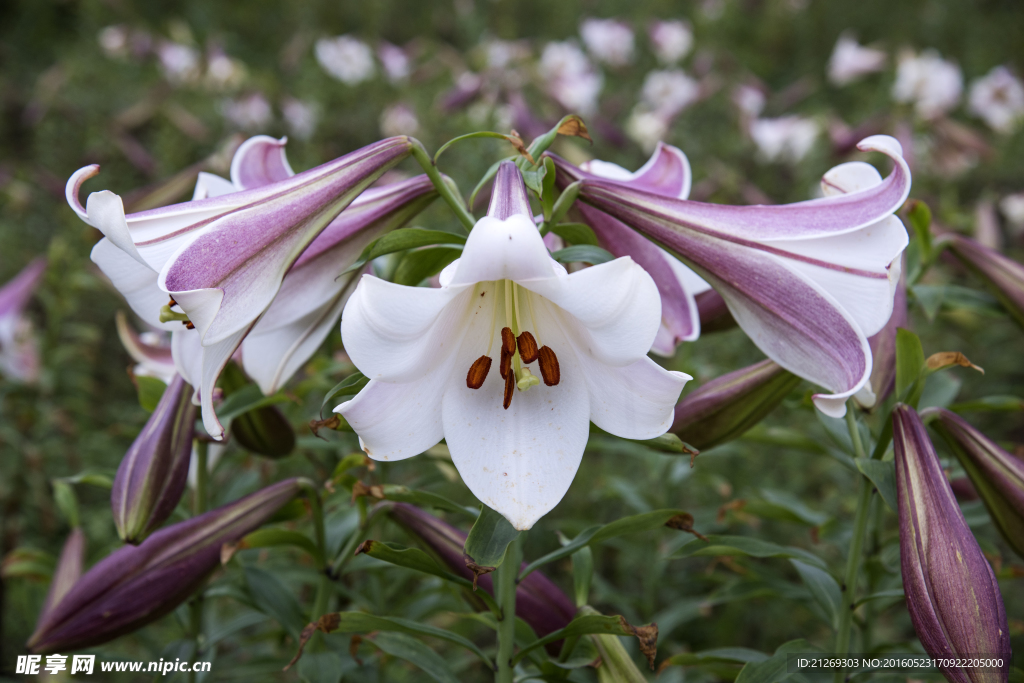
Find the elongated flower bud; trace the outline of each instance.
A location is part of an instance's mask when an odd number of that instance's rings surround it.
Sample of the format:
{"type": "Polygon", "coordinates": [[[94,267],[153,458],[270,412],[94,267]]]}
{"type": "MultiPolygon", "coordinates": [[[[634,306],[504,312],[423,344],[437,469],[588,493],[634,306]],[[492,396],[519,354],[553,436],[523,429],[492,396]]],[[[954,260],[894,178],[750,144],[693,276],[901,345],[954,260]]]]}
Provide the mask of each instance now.
{"type": "MultiPolygon", "coordinates": [[[[295,436],[294,431],[281,411],[276,406],[270,405],[250,410],[234,418],[231,425],[231,434],[241,446],[254,453],[273,458],[279,458],[287,455],[295,448],[295,436]]],[[[241,369],[235,363],[228,363],[222,372],[221,385],[226,395],[230,396],[247,386],[247,379],[241,369]]]]}
{"type": "Polygon", "coordinates": [[[202,515],[157,531],[140,545],[122,547],[98,563],[81,578],[50,612],[41,618],[27,645],[34,652],[39,653],[79,649],[98,645],[135,630],[167,614],[188,598],[219,563],[221,545],[236,541],[262,524],[300,491],[300,480],[293,478],[278,483],[202,515]]]}
{"type": "MultiPolygon", "coordinates": [[[[467,534],[413,505],[395,502],[390,509],[390,515],[411,534],[419,539],[450,572],[472,580],[474,575],[466,565],[463,550],[467,534]]],[[[575,604],[554,583],[539,571],[534,571],[518,584],[516,596],[516,615],[530,625],[540,638],[567,626],[576,613],[575,604]]],[[[479,576],[478,585],[493,596],[493,583],[490,574],[479,576]]]]}
{"type": "Polygon", "coordinates": [[[86,541],[85,536],[80,527],[75,527],[71,532],[66,540],[54,571],[49,590],[40,615],[41,619],[54,609],[68,593],[81,576],[84,562],[86,541]]]}
{"type": "Polygon", "coordinates": [[[674,423],[671,430],[683,440],[699,449],[706,449],[739,437],[771,412],[801,380],[769,359],[714,379],[686,396],[676,407],[674,423]]]}
{"type": "Polygon", "coordinates": [[[951,683],[994,683],[1007,681],[1011,652],[1007,619],[1001,595],[993,571],[966,523],[919,416],[912,408],[901,404],[893,411],[893,438],[896,466],[902,573],[907,602],[912,622],[925,650],[932,656],[947,661],[939,667],[951,683]],[[1004,666],[1000,669],[951,666],[948,658],[974,658],[1002,657],[1004,666]]]}
{"type": "Polygon", "coordinates": [[[996,296],[1007,311],[1020,325],[1024,327],[1024,265],[1017,262],[969,238],[954,234],[946,234],[936,244],[947,244],[950,251],[969,269],[981,278],[992,293],[996,296]]]}
{"type": "Polygon", "coordinates": [[[143,429],[129,449],[121,463],[114,481],[111,498],[114,521],[121,539],[137,545],[165,522],[180,501],[186,486],[197,409],[191,402],[192,388],[177,374],[169,385],[143,429]]]}
{"type": "Polygon", "coordinates": [[[934,414],[938,418],[930,423],[946,440],[984,502],[994,523],[1017,554],[1024,558],[1024,462],[1004,450],[953,412],[943,409],[930,409],[921,414],[934,414]]]}

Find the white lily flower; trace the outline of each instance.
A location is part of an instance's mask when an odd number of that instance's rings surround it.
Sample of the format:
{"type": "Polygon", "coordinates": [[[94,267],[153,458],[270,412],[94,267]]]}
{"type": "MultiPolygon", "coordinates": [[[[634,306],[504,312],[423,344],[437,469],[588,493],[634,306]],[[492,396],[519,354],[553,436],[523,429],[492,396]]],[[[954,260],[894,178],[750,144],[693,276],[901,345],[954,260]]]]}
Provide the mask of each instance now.
{"type": "Polygon", "coordinates": [[[500,166],[488,214],[472,230],[461,257],[442,271],[440,288],[405,287],[364,275],[342,313],[342,338],[351,360],[371,381],[357,396],[334,409],[355,429],[368,456],[391,462],[411,457],[445,439],[462,478],[480,500],[503,515],[518,529],[528,529],[563,498],[579,466],[592,422],[605,431],[625,438],[648,439],[664,433],[672,424],[674,406],[689,375],[664,370],[646,356],[661,322],[660,298],[654,280],[628,256],[570,274],[549,255],[532,218],[521,174],[511,161],[500,166]]]}

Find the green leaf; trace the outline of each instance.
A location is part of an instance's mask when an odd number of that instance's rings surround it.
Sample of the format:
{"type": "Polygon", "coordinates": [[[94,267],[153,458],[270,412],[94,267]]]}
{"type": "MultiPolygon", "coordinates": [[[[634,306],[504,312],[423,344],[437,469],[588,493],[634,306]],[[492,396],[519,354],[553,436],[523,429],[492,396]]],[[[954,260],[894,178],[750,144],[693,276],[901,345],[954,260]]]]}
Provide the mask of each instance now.
{"type": "Polygon", "coordinates": [[[504,559],[508,545],[514,541],[521,534],[503,516],[485,505],[469,533],[464,546],[464,553],[481,567],[499,567],[504,559]]]}
{"type": "Polygon", "coordinates": [[[635,636],[634,632],[625,619],[620,616],[614,616],[590,614],[578,616],[565,627],[549,634],[522,648],[513,658],[513,665],[522,660],[525,655],[535,649],[560,640],[592,634],[599,634],[629,636],[635,636]]]}
{"type": "Polygon", "coordinates": [[[824,611],[832,628],[838,628],[840,614],[842,607],[842,591],[837,581],[826,570],[805,563],[799,560],[791,559],[791,564],[796,568],[808,590],[824,611]]]}
{"type": "Polygon", "coordinates": [[[55,502],[59,511],[71,527],[75,527],[79,526],[79,515],[77,497],[73,487],[67,480],[57,479],[52,482],[54,497],[55,502]]]}
{"type": "Polygon", "coordinates": [[[356,261],[341,274],[343,274],[361,269],[368,262],[381,256],[405,250],[441,244],[465,244],[466,237],[454,233],[413,227],[394,230],[377,239],[365,248],[356,261]]]}
{"type": "Polygon", "coordinates": [[[288,397],[280,393],[269,396],[264,396],[256,383],[249,383],[240,389],[232,392],[225,399],[218,408],[217,413],[219,419],[223,422],[233,419],[248,412],[288,401],[288,397]]]}
{"type": "Polygon", "coordinates": [[[137,389],[139,402],[142,408],[151,414],[154,411],[167,386],[163,381],[158,378],[140,375],[135,375],[134,379],[137,389]]]}
{"type": "Polygon", "coordinates": [[[28,547],[18,547],[11,551],[3,557],[0,566],[0,577],[6,579],[19,578],[49,581],[52,577],[56,564],[56,558],[48,552],[39,549],[28,547]]]}
{"type": "Polygon", "coordinates": [[[572,563],[575,601],[578,608],[589,603],[589,594],[594,568],[593,553],[588,545],[576,551],[572,556],[572,563]]]}
{"type": "Polygon", "coordinates": [[[814,527],[822,526],[831,519],[829,515],[812,509],[805,504],[797,497],[789,492],[769,489],[762,489],[760,492],[762,500],[749,500],[744,507],[744,511],[763,518],[776,519],[804,524],[814,527]]]}
{"type": "Polygon", "coordinates": [[[323,417],[323,410],[332,400],[348,396],[353,396],[359,392],[369,381],[361,372],[356,371],[337,384],[325,395],[320,408],[320,416],[323,417]]]}
{"type": "Polygon", "coordinates": [[[542,165],[533,170],[523,169],[522,171],[523,179],[527,187],[535,192],[540,197],[543,192],[543,184],[546,173],[546,167],[542,165]]]}
{"type": "Polygon", "coordinates": [[[274,574],[254,566],[244,566],[244,574],[250,597],[255,607],[277,621],[297,640],[306,623],[305,616],[293,593],[274,574]]]}
{"type": "Polygon", "coordinates": [[[930,258],[932,251],[932,242],[930,226],[932,221],[932,215],[929,207],[925,202],[918,200],[912,200],[910,210],[907,215],[916,237],[919,241],[923,258],[927,262],[930,258]]]}
{"type": "Polygon", "coordinates": [[[445,661],[435,652],[419,640],[403,633],[383,632],[372,638],[363,641],[371,643],[382,651],[390,655],[407,661],[418,667],[432,679],[438,683],[460,683],[445,661]]]}
{"type": "Polygon", "coordinates": [[[720,535],[710,535],[707,541],[696,539],[683,546],[670,557],[674,559],[699,556],[747,556],[759,558],[778,558],[797,559],[815,567],[826,568],[824,561],[812,553],[796,547],[784,546],[751,537],[720,535]]]}
{"type": "Polygon", "coordinates": [[[550,231],[558,235],[571,244],[576,245],[585,245],[598,246],[598,240],[593,230],[589,225],[582,223],[561,223],[552,227],[550,231]]]}
{"type": "Polygon", "coordinates": [[[905,597],[905,592],[901,589],[891,589],[877,592],[863,597],[858,600],[856,604],[860,605],[870,601],[888,599],[900,599],[905,597]]]}
{"type": "Polygon", "coordinates": [[[339,612],[339,622],[337,628],[332,628],[330,632],[357,633],[365,633],[376,631],[398,632],[414,635],[426,635],[450,642],[470,650],[488,666],[493,667],[491,660],[478,646],[464,637],[448,630],[411,620],[395,617],[378,616],[360,612],[339,612]]]}
{"type": "Polygon", "coordinates": [[[551,212],[550,223],[556,225],[561,223],[571,207],[576,200],[579,194],[581,186],[580,181],[576,181],[566,187],[555,202],[551,212]]]}
{"type": "Polygon", "coordinates": [[[565,248],[555,252],[551,255],[553,259],[561,263],[571,263],[578,262],[596,265],[614,260],[614,256],[604,249],[596,246],[583,244],[565,248]]]}
{"type": "Polygon", "coordinates": [[[728,663],[745,664],[749,662],[759,663],[769,659],[769,655],[759,651],[740,647],[729,647],[712,649],[694,653],[685,653],[673,656],[663,661],[660,668],[676,665],[683,666],[689,666],[728,663]]]}
{"type": "Polygon", "coordinates": [[[1017,411],[1024,410],[1024,398],[1008,395],[994,395],[973,400],[953,404],[949,406],[949,409],[958,413],[968,412],[997,411],[1017,411]]]}
{"type": "Polygon", "coordinates": [[[456,513],[473,520],[478,518],[478,510],[461,505],[439,494],[429,491],[410,489],[405,486],[386,484],[382,488],[385,499],[411,504],[421,507],[430,507],[456,513]]]}
{"type": "Polygon", "coordinates": [[[530,563],[521,573],[520,580],[545,564],[570,556],[582,547],[593,545],[620,535],[631,535],[662,527],[675,518],[690,517],[685,511],[676,509],[663,509],[626,517],[602,526],[593,526],[581,532],[568,544],[530,563]]]}
{"type": "Polygon", "coordinates": [[[897,513],[897,492],[895,466],[894,461],[888,461],[860,458],[855,461],[858,468],[874,485],[890,510],[897,513]]]}
{"type": "Polygon", "coordinates": [[[403,258],[396,269],[392,280],[397,284],[409,286],[419,285],[422,281],[437,274],[462,254],[462,247],[442,246],[435,247],[427,247],[410,252],[403,258]]]}
{"type": "Polygon", "coordinates": [[[918,396],[910,396],[912,388],[920,387],[919,381],[925,366],[925,359],[922,345],[917,335],[903,328],[898,328],[896,342],[896,397],[916,408],[920,388],[917,389],[918,396]]]}
{"type": "Polygon", "coordinates": [[[304,551],[320,563],[322,563],[323,559],[319,550],[313,540],[300,532],[279,528],[264,528],[250,533],[242,539],[242,548],[258,548],[282,546],[293,546],[304,551]]]}
{"type": "Polygon", "coordinates": [[[545,221],[550,221],[555,200],[555,191],[556,171],[553,159],[550,157],[546,157],[541,161],[545,170],[545,175],[542,184],[542,192],[541,196],[542,212],[545,221]]]}
{"type": "Polygon", "coordinates": [[[779,683],[794,674],[788,671],[788,653],[812,652],[816,649],[803,639],[797,639],[781,645],[771,657],[761,662],[750,662],[743,667],[736,679],[736,683],[779,683]]]}

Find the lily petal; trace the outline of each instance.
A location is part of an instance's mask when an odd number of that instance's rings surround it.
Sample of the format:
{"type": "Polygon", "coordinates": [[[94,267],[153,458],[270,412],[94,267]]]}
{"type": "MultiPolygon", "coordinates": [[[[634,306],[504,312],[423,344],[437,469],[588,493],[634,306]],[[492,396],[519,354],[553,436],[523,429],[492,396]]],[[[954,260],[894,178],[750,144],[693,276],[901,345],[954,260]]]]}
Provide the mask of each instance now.
{"type": "Polygon", "coordinates": [[[453,286],[474,284],[478,282],[508,279],[525,284],[532,280],[552,279],[556,272],[555,265],[532,218],[522,214],[513,214],[505,221],[489,215],[479,220],[474,227],[467,240],[457,266],[449,265],[453,269],[450,282],[453,286]]]}
{"type": "Polygon", "coordinates": [[[181,323],[176,321],[162,322],[159,315],[161,308],[168,303],[168,297],[157,285],[158,273],[147,264],[141,262],[114,244],[110,239],[105,237],[93,247],[90,257],[112,284],[125,298],[132,311],[150,326],[167,331],[173,331],[181,328],[181,323]]]}
{"type": "Polygon", "coordinates": [[[192,199],[193,201],[226,195],[239,191],[239,188],[235,186],[232,182],[217,175],[206,172],[199,172],[196,183],[192,199]]]}
{"type": "Polygon", "coordinates": [[[233,157],[230,172],[231,183],[238,189],[248,189],[260,187],[290,178],[295,175],[287,160],[285,149],[287,138],[275,139],[269,136],[261,135],[247,139],[239,148],[233,157]]]}
{"type": "MultiPolygon", "coordinates": [[[[518,529],[528,529],[560,501],[568,489],[579,466],[589,434],[589,396],[582,368],[572,352],[559,355],[561,378],[559,384],[517,393],[507,411],[502,406],[503,382],[495,367],[478,390],[468,389],[464,373],[452,372],[443,398],[442,413],[444,435],[455,465],[467,486],[479,500],[504,516],[518,529]]],[[[486,346],[491,320],[476,318],[466,334],[455,365],[456,369],[467,368],[486,346]]],[[[545,306],[536,306],[535,313],[548,345],[562,349],[568,348],[568,341],[545,306]]]]}
{"type": "Polygon", "coordinates": [[[214,389],[217,379],[251,328],[244,328],[227,338],[212,345],[202,345],[199,395],[204,427],[213,439],[222,440],[225,430],[217,416],[213,404],[214,389]]]}
{"type": "Polygon", "coordinates": [[[43,257],[36,257],[13,278],[0,288],[0,317],[19,314],[25,307],[31,298],[33,292],[42,278],[47,266],[47,260],[43,257]]]}

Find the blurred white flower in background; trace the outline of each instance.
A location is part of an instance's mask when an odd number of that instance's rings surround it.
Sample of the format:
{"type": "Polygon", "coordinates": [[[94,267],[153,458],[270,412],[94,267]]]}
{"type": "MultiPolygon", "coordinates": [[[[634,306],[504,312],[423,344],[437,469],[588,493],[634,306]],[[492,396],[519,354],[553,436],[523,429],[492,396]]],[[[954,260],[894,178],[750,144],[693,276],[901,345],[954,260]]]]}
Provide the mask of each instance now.
{"type": "Polygon", "coordinates": [[[301,140],[309,140],[315,132],[319,122],[320,114],[319,106],[314,102],[307,102],[287,97],[283,102],[281,108],[283,116],[289,131],[292,135],[301,140]]]}
{"type": "Polygon", "coordinates": [[[332,38],[323,38],[317,41],[315,47],[315,55],[322,68],[330,75],[348,85],[355,85],[373,77],[376,70],[371,49],[365,42],[348,35],[344,35],[332,38]]]}
{"type": "Polygon", "coordinates": [[[409,57],[403,49],[393,44],[386,42],[382,42],[378,45],[377,54],[387,78],[392,84],[400,83],[406,80],[410,74],[411,70],[411,65],[409,57]]]}
{"type": "Polygon", "coordinates": [[[1024,192],[1020,192],[1014,194],[1008,195],[1002,198],[999,203],[999,209],[1012,228],[1015,234],[1020,234],[1024,229],[1024,192]]]}
{"type": "Polygon", "coordinates": [[[543,84],[549,95],[567,109],[585,116],[592,114],[597,109],[597,103],[603,84],[603,78],[576,44],[569,42],[553,42],[546,46],[541,56],[539,71],[543,84]]]}
{"type": "Polygon", "coordinates": [[[925,119],[932,119],[956,107],[960,100],[963,88],[963,80],[960,68],[955,62],[942,59],[936,50],[926,50],[916,56],[912,51],[905,51],[899,56],[896,79],[891,93],[896,102],[914,104],[917,115],[925,119]]]}
{"type": "Polygon", "coordinates": [[[732,92],[732,101],[740,110],[743,115],[748,118],[757,118],[762,112],[766,104],[766,96],[763,90],[751,85],[739,85],[734,88],[732,92]]]}
{"type": "Polygon", "coordinates": [[[386,108],[381,114],[380,127],[382,134],[387,137],[402,135],[415,135],[419,129],[419,122],[413,110],[405,104],[397,104],[386,108]]]}
{"type": "Polygon", "coordinates": [[[121,58],[127,56],[129,43],[129,31],[127,27],[123,25],[113,25],[103,28],[98,35],[98,42],[105,55],[112,58],[121,58]]]}
{"type": "Polygon", "coordinates": [[[1019,79],[1004,66],[996,66],[985,76],[974,81],[969,92],[969,110],[983,120],[994,130],[1003,134],[1012,132],[1024,116],[1024,87],[1019,79]]]}
{"type": "Polygon", "coordinates": [[[525,41],[509,41],[497,39],[489,39],[484,42],[483,49],[486,56],[487,67],[491,69],[502,70],[507,68],[514,63],[528,58],[531,53],[529,42],[525,41]]]}
{"type": "Polygon", "coordinates": [[[645,152],[650,153],[656,148],[657,144],[665,138],[668,132],[670,120],[662,113],[657,111],[653,111],[641,104],[635,107],[625,124],[625,131],[628,137],[640,146],[645,152]]]}
{"type": "Polygon", "coordinates": [[[157,48],[157,54],[161,68],[166,78],[173,84],[183,84],[197,80],[201,73],[200,54],[198,50],[188,45],[176,42],[162,41],[157,48]]]}
{"type": "Polygon", "coordinates": [[[671,65],[678,62],[689,53],[693,45],[693,33],[689,23],[681,21],[656,21],[649,26],[648,35],[654,52],[658,60],[664,64],[671,65]]]}
{"type": "Polygon", "coordinates": [[[887,59],[887,54],[881,50],[860,45],[850,33],[843,33],[839,38],[835,46],[828,65],[828,78],[831,83],[838,86],[846,85],[855,81],[867,74],[884,70],[887,59]]]}
{"type": "Polygon", "coordinates": [[[696,80],[686,75],[681,69],[658,70],[648,73],[644,81],[641,93],[642,100],[654,110],[666,117],[671,117],[678,113],[698,99],[700,87],[696,80]]]}
{"type": "Polygon", "coordinates": [[[227,56],[221,49],[213,49],[208,53],[207,62],[206,81],[212,88],[220,90],[226,90],[239,87],[245,81],[246,69],[242,62],[227,56]]]}
{"type": "Polygon", "coordinates": [[[583,21],[580,27],[580,34],[588,51],[599,61],[612,66],[623,66],[632,62],[634,53],[634,35],[632,30],[626,23],[613,19],[600,19],[590,18],[583,21]]]}
{"type": "Polygon", "coordinates": [[[819,124],[811,119],[795,115],[782,116],[784,117],[758,119],[751,122],[749,130],[751,137],[765,160],[770,162],[785,161],[796,163],[803,159],[813,146],[820,132],[819,124]]]}
{"type": "Polygon", "coordinates": [[[273,114],[270,104],[261,93],[253,93],[236,99],[225,100],[222,104],[222,112],[226,120],[237,128],[248,131],[260,131],[266,128],[273,120],[273,114]]]}

